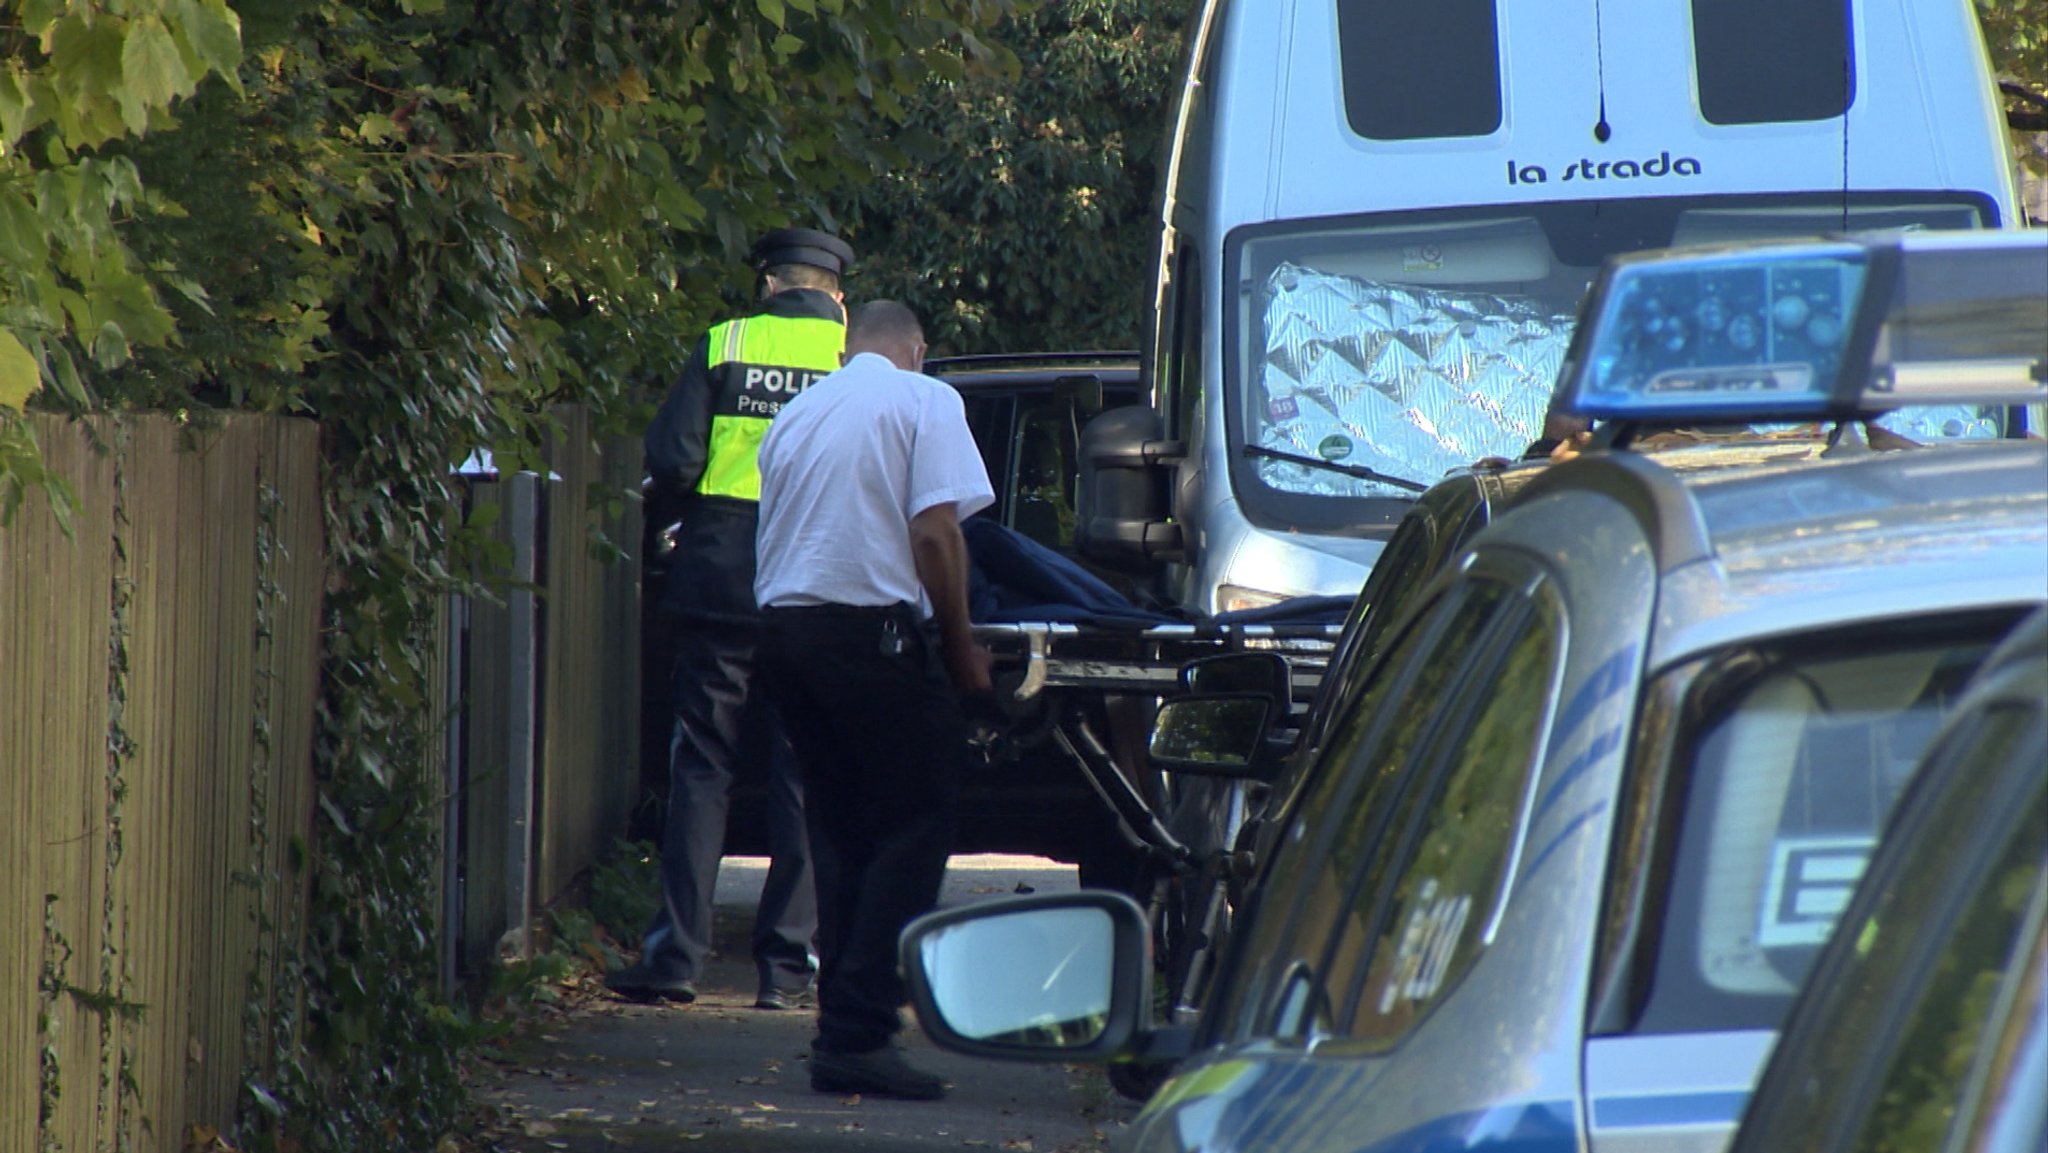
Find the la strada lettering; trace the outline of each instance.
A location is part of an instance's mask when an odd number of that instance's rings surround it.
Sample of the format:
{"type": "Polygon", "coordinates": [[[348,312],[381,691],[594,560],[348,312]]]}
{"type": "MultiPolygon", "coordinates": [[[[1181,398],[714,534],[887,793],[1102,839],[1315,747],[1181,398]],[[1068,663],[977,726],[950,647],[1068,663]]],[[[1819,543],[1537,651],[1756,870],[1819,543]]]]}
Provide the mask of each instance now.
{"type": "MultiPolygon", "coordinates": [[[[1691,157],[1673,158],[1668,151],[1661,151],[1656,157],[1645,160],[1595,161],[1587,157],[1574,161],[1566,168],[1558,182],[1697,176],[1703,171],[1700,161],[1691,157]]],[[[1533,164],[1524,165],[1510,159],[1507,163],[1507,182],[1511,185],[1550,183],[1549,171],[1544,166],[1533,164]]]]}

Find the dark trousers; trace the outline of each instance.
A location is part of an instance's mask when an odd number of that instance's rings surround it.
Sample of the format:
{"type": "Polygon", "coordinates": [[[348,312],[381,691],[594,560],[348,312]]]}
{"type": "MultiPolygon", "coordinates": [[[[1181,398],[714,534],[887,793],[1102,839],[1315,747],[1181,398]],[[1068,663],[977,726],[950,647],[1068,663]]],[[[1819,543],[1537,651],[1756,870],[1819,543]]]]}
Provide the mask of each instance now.
{"type": "Polygon", "coordinates": [[[824,607],[766,610],[762,655],[763,680],[788,730],[803,774],[820,909],[819,1027],[814,1047],[827,1052],[866,1052],[885,1046],[900,1027],[898,1009],[907,997],[898,969],[898,939],[906,923],[935,906],[952,842],[956,805],[967,753],[966,725],[932,635],[918,625],[909,609],[867,610],[824,607]],[[884,644],[891,631],[901,644],[884,644]]]}
{"type": "Polygon", "coordinates": [[[764,696],[755,690],[758,629],[750,624],[687,619],[678,626],[673,680],[675,725],[670,764],[670,789],[662,848],[663,907],[645,936],[642,962],[667,979],[697,980],[713,944],[713,904],[734,776],[744,766],[765,764],[768,785],[766,815],[771,857],[750,941],[761,987],[800,992],[811,982],[810,950],[818,919],[801,784],[792,751],[764,696]]]}

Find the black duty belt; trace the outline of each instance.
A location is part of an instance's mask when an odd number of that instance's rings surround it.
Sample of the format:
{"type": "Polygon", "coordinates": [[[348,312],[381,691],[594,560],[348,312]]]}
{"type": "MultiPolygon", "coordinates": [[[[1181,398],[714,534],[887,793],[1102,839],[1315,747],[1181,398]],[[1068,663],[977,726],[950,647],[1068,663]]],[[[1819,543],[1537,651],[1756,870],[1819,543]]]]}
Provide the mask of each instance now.
{"type": "Polygon", "coordinates": [[[866,620],[892,620],[914,624],[922,623],[922,618],[914,606],[901,602],[885,605],[872,605],[817,604],[768,606],[761,611],[773,617],[866,620]]]}

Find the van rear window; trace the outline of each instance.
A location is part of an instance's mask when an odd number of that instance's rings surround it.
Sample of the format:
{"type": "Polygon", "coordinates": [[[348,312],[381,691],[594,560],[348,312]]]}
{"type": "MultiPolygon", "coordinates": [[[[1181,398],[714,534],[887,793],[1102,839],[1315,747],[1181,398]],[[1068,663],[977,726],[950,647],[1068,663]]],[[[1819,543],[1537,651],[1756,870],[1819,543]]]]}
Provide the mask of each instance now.
{"type": "Polygon", "coordinates": [[[1842,115],[1853,101],[1855,85],[1850,28],[1850,0],[1694,0],[1692,8],[1695,59],[1701,115],[1717,126],[1822,120],[1842,115]]]}
{"type": "Polygon", "coordinates": [[[1338,0],[1337,12],[1346,117],[1353,132],[1370,139],[1389,140],[1485,136],[1499,129],[1503,115],[1497,12],[1494,0],[1436,0],[1428,4],[1407,0],[1338,0]]]}

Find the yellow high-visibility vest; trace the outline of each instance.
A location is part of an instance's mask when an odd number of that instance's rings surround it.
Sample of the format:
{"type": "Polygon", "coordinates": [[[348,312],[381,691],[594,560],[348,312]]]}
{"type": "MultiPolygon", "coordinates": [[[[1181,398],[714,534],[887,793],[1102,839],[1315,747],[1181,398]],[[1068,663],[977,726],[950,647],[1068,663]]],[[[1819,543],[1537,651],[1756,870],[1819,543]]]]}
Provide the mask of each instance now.
{"type": "Polygon", "coordinates": [[[838,368],[845,335],[844,325],[832,319],[762,315],[728,321],[713,327],[708,336],[711,372],[717,388],[710,425],[705,467],[696,489],[699,494],[759,502],[760,494],[759,447],[771,421],[782,406],[817,379],[838,368]]]}

